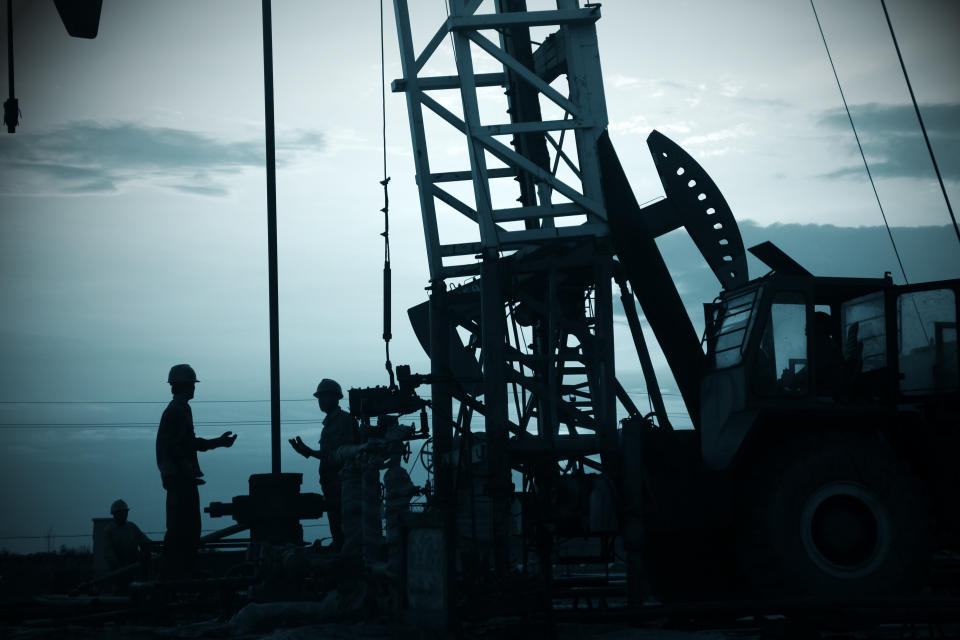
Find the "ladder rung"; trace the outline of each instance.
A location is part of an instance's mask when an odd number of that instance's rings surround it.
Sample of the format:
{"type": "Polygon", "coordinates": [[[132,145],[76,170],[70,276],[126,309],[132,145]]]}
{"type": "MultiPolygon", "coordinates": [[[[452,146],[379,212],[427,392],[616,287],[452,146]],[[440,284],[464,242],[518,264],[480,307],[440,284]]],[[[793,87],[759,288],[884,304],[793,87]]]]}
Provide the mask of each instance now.
{"type": "Polygon", "coordinates": [[[497,233],[500,245],[536,242],[546,240],[552,240],[560,238],[589,237],[602,237],[608,235],[609,229],[605,224],[587,224],[565,227],[546,228],[530,230],[509,231],[497,233]]]}
{"type": "Polygon", "coordinates": [[[507,13],[479,14],[464,16],[454,16],[447,19],[450,30],[476,29],[496,29],[508,27],[524,26],[529,27],[568,24],[590,22],[596,22],[600,17],[599,7],[557,10],[542,10],[507,13]]]}
{"type": "Polygon", "coordinates": [[[441,256],[446,257],[478,254],[481,250],[481,244],[478,242],[470,242],[468,243],[457,243],[442,245],[440,245],[440,250],[441,256]]]}
{"type": "MultiPolygon", "coordinates": [[[[440,172],[430,174],[430,180],[435,183],[440,182],[447,182],[472,180],[473,175],[471,170],[466,170],[462,171],[440,172]]],[[[502,167],[498,168],[492,168],[487,170],[487,174],[488,178],[496,178],[515,177],[517,174],[517,169],[510,167],[502,167]]]]}
{"type": "Polygon", "coordinates": [[[445,278],[452,278],[468,276],[475,276],[480,274],[482,263],[477,262],[468,264],[447,266],[442,267],[440,277],[445,278]]]}
{"type": "Polygon", "coordinates": [[[586,210],[579,205],[572,203],[566,203],[549,206],[536,206],[522,207],[494,210],[493,217],[495,222],[504,222],[522,220],[536,218],[544,218],[582,214],[586,215],[586,210]]]}
{"type": "Polygon", "coordinates": [[[574,119],[566,119],[564,120],[556,120],[510,123],[483,126],[476,129],[479,133],[489,135],[501,135],[531,133],[541,133],[554,131],[569,130],[589,127],[581,121],[574,119]]]}
{"type": "MultiPolygon", "coordinates": [[[[417,89],[422,90],[460,89],[461,85],[461,80],[459,76],[430,76],[428,77],[418,77],[416,81],[417,89]]],[[[474,82],[476,87],[505,86],[507,76],[503,73],[481,73],[474,75],[474,82]]],[[[410,84],[405,78],[398,78],[391,81],[391,92],[405,92],[410,84]]]]}

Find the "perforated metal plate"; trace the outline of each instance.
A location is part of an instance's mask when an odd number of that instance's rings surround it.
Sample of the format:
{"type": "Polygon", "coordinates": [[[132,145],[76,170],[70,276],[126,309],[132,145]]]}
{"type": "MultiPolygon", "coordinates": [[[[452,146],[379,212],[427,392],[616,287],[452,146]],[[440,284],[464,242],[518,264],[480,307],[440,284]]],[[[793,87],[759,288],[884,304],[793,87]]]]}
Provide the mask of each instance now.
{"type": "Polygon", "coordinates": [[[701,166],[678,145],[655,129],[646,139],[667,196],[682,219],[682,223],[725,289],[733,288],[745,284],[749,280],[745,250],[736,220],[719,189],[701,166]]]}

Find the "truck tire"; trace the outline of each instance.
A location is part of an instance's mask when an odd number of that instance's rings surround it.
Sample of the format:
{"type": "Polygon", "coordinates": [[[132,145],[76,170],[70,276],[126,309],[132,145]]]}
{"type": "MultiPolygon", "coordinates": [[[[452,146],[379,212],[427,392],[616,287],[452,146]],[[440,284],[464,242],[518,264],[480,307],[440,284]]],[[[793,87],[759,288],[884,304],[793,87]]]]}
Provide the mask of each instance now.
{"type": "Polygon", "coordinates": [[[788,442],[745,475],[744,485],[739,493],[737,549],[744,575],[757,593],[767,596],[793,595],[848,599],[866,595],[911,593],[920,587],[926,575],[932,551],[932,521],[918,481],[883,441],[853,434],[819,434],[788,442]]]}

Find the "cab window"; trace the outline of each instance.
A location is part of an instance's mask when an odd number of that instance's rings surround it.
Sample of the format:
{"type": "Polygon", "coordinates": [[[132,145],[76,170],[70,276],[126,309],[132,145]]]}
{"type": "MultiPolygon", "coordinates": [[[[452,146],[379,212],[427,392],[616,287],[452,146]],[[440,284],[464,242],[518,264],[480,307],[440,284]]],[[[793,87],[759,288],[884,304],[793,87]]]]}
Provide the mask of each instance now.
{"type": "Polygon", "coordinates": [[[955,291],[948,289],[927,290],[901,294],[897,299],[897,334],[899,357],[900,389],[903,394],[921,395],[956,390],[958,386],[958,348],[955,291]]]}
{"type": "Polygon", "coordinates": [[[764,327],[754,367],[753,384],[756,391],[763,395],[805,395],[809,387],[809,378],[807,348],[807,305],[803,295],[795,292],[780,292],[775,296],[771,305],[770,314],[764,327]]]}
{"type": "Polygon", "coordinates": [[[712,343],[715,368],[725,368],[739,364],[742,359],[742,350],[752,317],[759,289],[754,289],[748,292],[725,300],[719,311],[718,328],[712,339],[712,343]]]}
{"type": "Polygon", "coordinates": [[[852,364],[854,374],[858,374],[881,369],[887,365],[885,316],[884,307],[884,293],[879,291],[845,302],[841,308],[841,316],[843,335],[844,358],[852,364]]]}

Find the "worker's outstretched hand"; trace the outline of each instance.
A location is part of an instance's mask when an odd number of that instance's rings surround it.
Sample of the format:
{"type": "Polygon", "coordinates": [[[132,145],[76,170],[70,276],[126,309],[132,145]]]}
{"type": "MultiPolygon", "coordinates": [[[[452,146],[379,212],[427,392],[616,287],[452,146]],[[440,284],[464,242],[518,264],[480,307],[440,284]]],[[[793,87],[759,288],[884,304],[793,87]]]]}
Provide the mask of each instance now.
{"type": "Polygon", "coordinates": [[[302,440],[300,436],[296,436],[298,437],[288,440],[294,450],[298,453],[302,455],[306,458],[310,457],[311,452],[309,448],[302,440]]]}
{"type": "Polygon", "coordinates": [[[238,435],[232,433],[231,431],[227,431],[218,438],[220,447],[231,447],[234,443],[238,435]]]}

